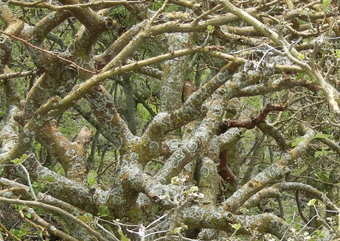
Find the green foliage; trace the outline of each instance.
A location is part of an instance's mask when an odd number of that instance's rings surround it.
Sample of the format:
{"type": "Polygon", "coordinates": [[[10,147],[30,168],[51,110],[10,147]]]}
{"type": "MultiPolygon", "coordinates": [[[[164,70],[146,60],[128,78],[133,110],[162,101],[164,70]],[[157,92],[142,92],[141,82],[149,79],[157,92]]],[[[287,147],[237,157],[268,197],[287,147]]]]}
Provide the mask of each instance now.
{"type": "Polygon", "coordinates": [[[107,206],[100,206],[98,211],[98,215],[104,217],[109,215],[109,211],[107,206]]]}
{"type": "MultiPolygon", "coordinates": [[[[186,180],[185,178],[181,178],[181,179],[177,176],[171,178],[171,183],[174,185],[183,185],[186,180]]],[[[190,190],[192,190],[191,188],[197,187],[195,186],[191,187],[190,190]]],[[[187,194],[189,191],[186,191],[187,194]]],[[[198,188],[197,189],[198,191],[198,188]]]]}
{"type": "Polygon", "coordinates": [[[42,192],[45,188],[45,183],[44,183],[40,180],[41,181],[33,182],[32,185],[33,189],[35,193],[37,193],[42,192]]]}
{"type": "Polygon", "coordinates": [[[332,135],[324,134],[318,134],[314,136],[313,139],[320,139],[332,137],[332,135]]]}
{"type": "Polygon", "coordinates": [[[181,226],[180,227],[176,227],[173,231],[173,234],[178,234],[182,232],[183,232],[183,231],[188,229],[188,226],[182,222],[181,221],[181,226]]]}
{"type": "Polygon", "coordinates": [[[89,129],[91,126],[88,122],[83,119],[84,118],[79,118],[75,117],[75,113],[71,111],[65,111],[63,115],[58,127],[59,131],[67,138],[72,140],[77,134],[80,129],[84,126],[88,127],[89,129]]]}
{"type": "Polygon", "coordinates": [[[161,8],[164,2],[162,1],[155,1],[151,3],[150,8],[151,10],[156,11],[161,8]]]}
{"type": "Polygon", "coordinates": [[[31,219],[32,218],[32,214],[28,212],[26,212],[25,215],[26,218],[31,219]]]}
{"type": "Polygon", "coordinates": [[[214,26],[208,25],[207,28],[207,32],[210,34],[212,34],[215,28],[214,26]]]}
{"type": "Polygon", "coordinates": [[[263,106],[263,101],[262,96],[252,96],[254,97],[249,97],[244,99],[244,102],[257,109],[261,109],[263,106]]]}
{"type": "Polygon", "coordinates": [[[301,53],[301,54],[298,55],[298,57],[300,60],[304,60],[305,59],[305,55],[301,53]]]}
{"type": "Polygon", "coordinates": [[[0,119],[4,118],[7,112],[7,106],[3,103],[1,104],[2,101],[0,99],[0,119]]]}
{"type": "Polygon", "coordinates": [[[328,10],[328,8],[331,2],[331,0],[323,0],[322,3],[322,8],[324,11],[328,10]]]}
{"type": "MultiPolygon", "coordinates": [[[[125,31],[131,26],[137,23],[137,22],[134,16],[130,14],[130,13],[124,6],[120,6],[116,8],[115,8],[110,12],[108,16],[115,20],[117,24],[114,30],[111,30],[115,33],[113,34],[118,36],[122,33],[121,32],[125,31]]],[[[100,40],[103,41],[103,39],[100,40]]]]}
{"type": "Polygon", "coordinates": [[[311,199],[307,204],[308,206],[312,206],[316,204],[316,199],[311,199]]]}
{"type": "Polygon", "coordinates": [[[329,154],[333,154],[334,152],[330,150],[329,149],[328,151],[329,147],[323,147],[322,146],[321,151],[319,151],[315,152],[314,156],[317,157],[329,154]]]}
{"type": "Polygon", "coordinates": [[[330,173],[331,175],[330,171],[326,172],[328,171],[322,171],[316,170],[315,169],[314,174],[319,180],[328,181],[330,181],[330,173]]]}
{"type": "Polygon", "coordinates": [[[331,1],[329,0],[323,0],[323,2],[322,2],[325,7],[328,7],[330,5],[331,1]]]}
{"type": "Polygon", "coordinates": [[[242,225],[238,223],[239,224],[233,224],[232,227],[233,228],[236,230],[239,230],[242,226],[242,225]]]}
{"type": "Polygon", "coordinates": [[[123,234],[122,230],[118,230],[118,232],[120,236],[120,240],[123,241],[130,241],[130,239],[125,237],[124,232],[123,234]]]}
{"type": "Polygon", "coordinates": [[[24,205],[14,204],[15,210],[17,211],[21,211],[25,209],[25,206],[24,205]]]}
{"type": "Polygon", "coordinates": [[[198,192],[198,187],[196,186],[191,186],[189,190],[189,191],[186,192],[188,193],[198,192]]]}
{"type": "Polygon", "coordinates": [[[156,204],[157,205],[153,205],[151,208],[150,213],[152,215],[158,215],[162,213],[166,210],[164,207],[164,206],[156,204]]]}
{"type": "Polygon", "coordinates": [[[317,229],[319,230],[314,231],[312,236],[307,240],[312,241],[325,240],[324,237],[325,239],[325,235],[323,230],[321,229],[317,229]]]}
{"type": "Polygon", "coordinates": [[[298,73],[296,78],[295,79],[296,81],[301,79],[305,79],[307,82],[308,83],[312,82],[310,77],[304,73],[298,73]]]}
{"type": "MultiPolygon", "coordinates": [[[[319,134],[315,135],[312,139],[319,139],[328,138],[332,136],[333,135],[323,134],[319,134]]],[[[297,146],[300,142],[304,140],[306,138],[298,137],[300,138],[296,138],[292,143],[292,147],[293,147],[297,146]]]]}
{"type": "Polygon", "coordinates": [[[176,185],[180,184],[179,183],[179,177],[177,176],[175,176],[171,178],[171,184],[176,185]]]}
{"type": "Polygon", "coordinates": [[[159,162],[154,161],[150,161],[147,165],[146,170],[147,168],[148,172],[153,173],[155,173],[162,168],[163,164],[159,162]]]}
{"type": "Polygon", "coordinates": [[[297,138],[292,142],[291,146],[292,144],[292,147],[296,147],[299,143],[305,139],[306,138],[303,138],[299,137],[301,138],[297,138]]]}
{"type": "Polygon", "coordinates": [[[15,164],[13,165],[18,165],[23,163],[28,157],[26,154],[24,154],[20,157],[22,158],[17,158],[13,160],[10,161],[13,163],[15,164]]]}
{"type": "Polygon", "coordinates": [[[340,58],[340,49],[336,49],[336,54],[337,58],[340,58]]]}
{"type": "Polygon", "coordinates": [[[94,169],[90,170],[90,171],[87,176],[87,180],[88,184],[90,187],[97,183],[97,172],[94,169]]]}
{"type": "MultiPolygon", "coordinates": [[[[138,104],[137,107],[136,115],[136,119],[137,129],[141,131],[146,128],[144,127],[149,123],[152,118],[151,114],[149,112],[142,104],[138,104]]],[[[155,106],[151,104],[152,105],[148,105],[153,109],[154,113],[156,110],[155,106]]]]}
{"type": "Polygon", "coordinates": [[[27,235],[31,234],[31,233],[27,227],[23,227],[25,228],[21,228],[20,230],[14,229],[10,229],[10,233],[20,239],[22,239],[27,235]]]}
{"type": "Polygon", "coordinates": [[[38,236],[41,237],[43,235],[43,231],[39,229],[34,233],[38,236]]]}

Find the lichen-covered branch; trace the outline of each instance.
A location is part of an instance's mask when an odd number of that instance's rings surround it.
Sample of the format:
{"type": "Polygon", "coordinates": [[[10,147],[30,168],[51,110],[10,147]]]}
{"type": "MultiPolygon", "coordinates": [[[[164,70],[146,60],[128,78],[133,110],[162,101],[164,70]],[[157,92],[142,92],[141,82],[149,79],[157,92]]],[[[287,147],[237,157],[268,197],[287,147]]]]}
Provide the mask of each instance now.
{"type": "MultiPolygon", "coordinates": [[[[80,220],[69,213],[57,207],[52,206],[50,205],[35,201],[28,201],[24,200],[12,199],[0,197],[0,203],[17,204],[27,206],[34,206],[43,208],[48,210],[49,211],[55,212],[64,217],[69,218],[74,222],[83,227],[92,235],[102,241],[106,240],[101,234],[94,230],[85,223],[80,220]]],[[[49,231],[55,231],[53,228],[49,231]]],[[[34,209],[33,212],[35,212],[34,209]]]]}
{"type": "Polygon", "coordinates": [[[303,141],[302,141],[293,149],[286,156],[286,157],[274,163],[268,167],[260,173],[245,184],[223,203],[223,207],[226,211],[234,212],[240,208],[251,196],[262,189],[266,186],[272,181],[285,175],[289,170],[288,165],[292,163],[297,158],[305,153],[307,149],[309,143],[314,136],[315,132],[309,128],[306,133],[303,137],[303,141]]]}

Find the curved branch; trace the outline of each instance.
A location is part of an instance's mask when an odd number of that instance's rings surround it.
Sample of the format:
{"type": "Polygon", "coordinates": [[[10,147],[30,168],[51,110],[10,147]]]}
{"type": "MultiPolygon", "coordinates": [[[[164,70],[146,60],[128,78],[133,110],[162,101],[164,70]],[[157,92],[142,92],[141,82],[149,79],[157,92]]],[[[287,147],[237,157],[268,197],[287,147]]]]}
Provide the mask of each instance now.
{"type": "Polygon", "coordinates": [[[89,226],[76,217],[69,213],[57,207],[43,203],[35,201],[28,201],[24,200],[12,199],[1,197],[0,198],[0,203],[15,204],[27,206],[31,206],[40,207],[49,211],[53,212],[70,219],[77,224],[83,227],[92,235],[102,241],[106,241],[106,240],[101,234],[94,230],[89,226]]]}
{"type": "Polygon", "coordinates": [[[290,164],[300,156],[304,154],[307,150],[308,144],[313,138],[315,133],[312,129],[308,129],[305,135],[302,137],[303,139],[294,149],[290,151],[286,158],[280,160],[274,163],[268,167],[252,179],[239,189],[230,197],[223,204],[223,208],[228,211],[234,212],[240,208],[249,198],[262,189],[275,179],[285,175],[289,170],[288,165],[290,164]]]}

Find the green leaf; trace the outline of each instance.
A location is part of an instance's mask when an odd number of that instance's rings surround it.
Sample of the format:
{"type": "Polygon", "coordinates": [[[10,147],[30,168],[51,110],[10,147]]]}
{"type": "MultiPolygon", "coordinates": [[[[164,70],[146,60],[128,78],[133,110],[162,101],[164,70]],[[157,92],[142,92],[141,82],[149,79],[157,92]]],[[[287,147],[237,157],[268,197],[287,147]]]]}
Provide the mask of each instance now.
{"type": "Polygon", "coordinates": [[[88,174],[87,179],[88,184],[90,187],[97,183],[97,172],[95,170],[91,170],[88,174]]]}
{"type": "Polygon", "coordinates": [[[185,223],[181,222],[181,227],[183,230],[187,230],[188,228],[188,227],[185,223]]]}
{"type": "Polygon", "coordinates": [[[25,216],[29,219],[31,219],[32,215],[32,214],[27,212],[26,214],[25,212],[25,216]]]}
{"type": "Polygon", "coordinates": [[[190,192],[198,192],[198,187],[197,186],[194,186],[190,187],[190,192]]]}
{"type": "Polygon", "coordinates": [[[324,152],[320,151],[315,152],[315,155],[313,156],[318,157],[324,155],[324,152]]]}
{"type": "Polygon", "coordinates": [[[177,234],[181,233],[181,232],[183,228],[182,227],[178,227],[174,229],[173,234],[177,234]]]}
{"type": "Polygon", "coordinates": [[[22,158],[17,158],[13,160],[10,161],[16,165],[18,165],[25,161],[28,157],[26,154],[24,154],[20,157],[22,158]]]}
{"type": "Polygon", "coordinates": [[[337,58],[340,58],[340,49],[336,49],[336,54],[337,58]]]}
{"type": "Polygon", "coordinates": [[[298,73],[296,79],[295,77],[295,81],[301,80],[300,79],[305,77],[305,74],[303,73],[298,73]]]}
{"type": "Polygon", "coordinates": [[[21,211],[25,209],[25,206],[24,205],[14,204],[14,206],[16,210],[17,211],[21,211]]]}
{"type": "Polygon", "coordinates": [[[208,25],[207,28],[208,33],[212,34],[215,28],[214,26],[210,25],[208,25]]]}
{"type": "Polygon", "coordinates": [[[326,8],[327,7],[330,5],[330,0],[323,0],[323,4],[326,8]]]}
{"type": "Polygon", "coordinates": [[[10,232],[11,234],[17,237],[19,237],[20,234],[19,230],[13,229],[11,229],[10,232]]]}
{"type": "Polygon", "coordinates": [[[163,3],[162,1],[154,1],[151,5],[151,10],[156,11],[160,8],[162,7],[163,3]]]}
{"type": "Polygon", "coordinates": [[[239,230],[241,228],[241,224],[233,224],[232,227],[233,228],[236,230],[239,230]]]}
{"type": "Polygon", "coordinates": [[[118,234],[119,233],[121,237],[120,240],[123,241],[130,241],[130,239],[125,237],[124,233],[120,230],[118,230],[118,234]]]}
{"type": "Polygon", "coordinates": [[[292,146],[293,147],[297,146],[300,142],[304,140],[304,138],[297,138],[293,141],[292,146]]]}
{"type": "Polygon", "coordinates": [[[328,138],[332,136],[333,135],[323,134],[318,134],[314,136],[313,139],[317,139],[328,138]]]}
{"type": "Polygon", "coordinates": [[[331,154],[335,153],[331,150],[327,150],[330,148],[328,147],[322,147],[322,150],[320,151],[315,152],[315,157],[324,156],[322,155],[331,154]]]}
{"type": "Polygon", "coordinates": [[[312,199],[306,204],[309,206],[315,205],[316,201],[316,199],[312,199]]]}
{"type": "Polygon", "coordinates": [[[171,184],[176,185],[180,184],[179,183],[179,177],[177,176],[175,176],[171,178],[171,184]]]}
{"type": "MultiPolygon", "coordinates": [[[[312,139],[318,139],[331,137],[333,135],[323,134],[319,134],[315,135],[312,139]]],[[[300,138],[302,137],[298,138],[297,138],[293,141],[292,146],[293,147],[297,146],[300,142],[304,140],[304,138],[300,138]]]]}
{"type": "Polygon", "coordinates": [[[109,215],[109,211],[107,206],[100,206],[98,211],[98,215],[104,217],[109,215]]]}
{"type": "Polygon", "coordinates": [[[38,182],[33,182],[32,185],[34,191],[37,192],[42,192],[45,188],[45,183],[44,183],[39,180],[38,182]]]}
{"type": "Polygon", "coordinates": [[[305,55],[303,54],[299,54],[298,57],[300,60],[304,60],[305,59],[305,55]]]}
{"type": "Polygon", "coordinates": [[[211,25],[208,25],[207,28],[207,30],[212,31],[213,31],[215,27],[211,25]]]}

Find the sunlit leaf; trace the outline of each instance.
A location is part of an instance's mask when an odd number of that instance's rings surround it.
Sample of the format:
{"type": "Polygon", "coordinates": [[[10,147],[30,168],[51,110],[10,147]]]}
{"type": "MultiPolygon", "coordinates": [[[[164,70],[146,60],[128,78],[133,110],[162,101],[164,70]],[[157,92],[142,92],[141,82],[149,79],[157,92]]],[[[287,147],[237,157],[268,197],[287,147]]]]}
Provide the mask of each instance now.
{"type": "Polygon", "coordinates": [[[233,224],[232,227],[233,228],[236,230],[239,230],[241,228],[241,224],[233,224]]]}
{"type": "Polygon", "coordinates": [[[316,199],[312,199],[306,204],[309,206],[315,205],[316,203],[316,199]]]}

